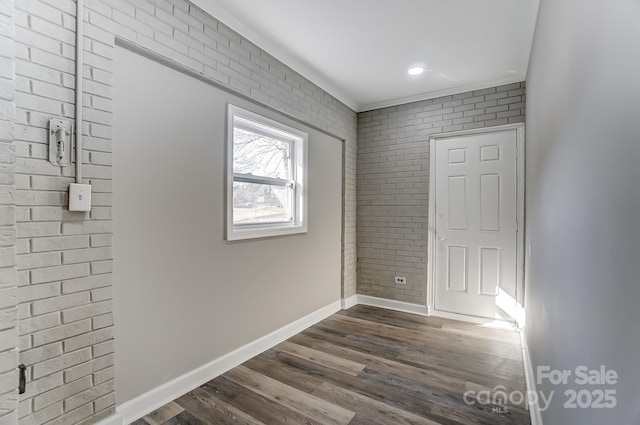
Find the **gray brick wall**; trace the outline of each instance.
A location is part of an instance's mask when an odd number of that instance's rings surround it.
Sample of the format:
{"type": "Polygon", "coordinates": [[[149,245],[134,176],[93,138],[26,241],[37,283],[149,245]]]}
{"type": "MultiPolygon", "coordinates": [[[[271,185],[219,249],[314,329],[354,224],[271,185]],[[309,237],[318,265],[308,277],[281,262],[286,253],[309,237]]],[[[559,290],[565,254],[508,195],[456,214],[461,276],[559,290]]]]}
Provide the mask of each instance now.
{"type": "MultiPolygon", "coordinates": [[[[112,259],[111,248],[111,146],[113,59],[116,36],[165,56],[243,94],[346,139],[344,277],[345,297],[356,293],[356,184],[357,118],[355,112],[271,56],[184,0],[86,0],[85,20],[84,111],[84,181],[93,185],[93,209],[87,214],[66,212],[66,189],[74,178],[74,169],[50,166],[47,157],[47,123],[50,117],[74,118],[75,0],[20,0],[13,6],[5,0],[0,0],[0,14],[14,13],[15,30],[16,108],[15,153],[0,154],[0,159],[16,163],[17,283],[20,358],[28,367],[27,393],[20,398],[19,413],[21,425],[91,423],[114,412],[113,333],[111,282],[112,259]]],[[[1,265],[2,288],[15,285],[10,263],[1,265]]],[[[9,181],[0,183],[0,202],[13,200],[9,181]]],[[[7,240],[11,242],[12,208],[8,207],[0,216],[7,217],[7,240]]],[[[0,140],[4,138],[5,124],[0,122],[0,140]]],[[[5,365],[4,354],[0,346],[0,365],[5,365]]]]}
{"type": "Polygon", "coordinates": [[[15,167],[15,145],[13,140],[15,115],[14,29],[13,18],[13,0],[0,0],[0,425],[16,424],[17,420],[18,397],[16,385],[18,381],[17,318],[16,258],[15,249],[16,244],[14,171],[15,167]]]}
{"type": "Polygon", "coordinates": [[[429,136],[437,133],[523,122],[525,117],[525,83],[523,82],[370,111],[358,114],[357,187],[357,258],[357,292],[361,294],[426,305],[429,166],[429,136]],[[395,275],[406,276],[407,285],[394,285],[395,275]]]}
{"type": "MultiPolygon", "coordinates": [[[[59,423],[75,423],[92,417],[99,418],[114,412],[113,345],[113,323],[111,311],[110,190],[111,182],[109,133],[111,120],[108,80],[111,66],[102,46],[89,37],[85,38],[85,68],[86,93],[84,97],[85,127],[84,173],[86,182],[93,185],[94,206],[90,214],[66,212],[66,189],[74,179],[74,169],[54,167],[48,163],[47,124],[50,117],[62,117],[72,121],[75,113],[75,1],[16,1],[15,8],[16,40],[16,170],[17,202],[19,334],[20,360],[27,365],[27,392],[20,397],[19,414],[21,424],[59,423]]],[[[88,27],[88,36],[96,32],[88,27]]]]}

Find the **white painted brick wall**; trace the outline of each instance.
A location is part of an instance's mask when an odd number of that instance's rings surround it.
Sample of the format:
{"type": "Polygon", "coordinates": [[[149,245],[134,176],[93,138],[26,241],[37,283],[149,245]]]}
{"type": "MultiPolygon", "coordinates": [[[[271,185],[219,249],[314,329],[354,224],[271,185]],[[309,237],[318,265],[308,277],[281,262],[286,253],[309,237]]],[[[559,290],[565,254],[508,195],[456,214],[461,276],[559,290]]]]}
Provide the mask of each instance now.
{"type": "Polygon", "coordinates": [[[15,166],[14,122],[16,117],[15,104],[14,37],[13,10],[13,0],[0,0],[0,425],[12,425],[18,422],[18,399],[17,388],[18,372],[17,328],[18,312],[17,308],[16,237],[15,178],[14,174],[15,166]]]}
{"type": "MultiPolygon", "coordinates": [[[[356,293],[356,186],[357,118],[354,112],[271,56],[184,0],[85,0],[84,127],[84,178],[93,188],[93,209],[86,215],[66,211],[66,191],[74,176],[74,167],[60,168],[48,163],[47,122],[52,117],[74,118],[75,0],[20,0],[13,3],[0,0],[0,13],[15,12],[16,52],[16,128],[10,132],[0,122],[0,140],[10,139],[3,134],[15,134],[15,152],[8,155],[11,166],[15,161],[16,210],[0,210],[0,226],[12,227],[14,213],[17,220],[18,275],[0,267],[0,286],[16,293],[19,301],[18,342],[21,360],[28,366],[27,392],[19,401],[20,425],[92,423],[114,412],[113,329],[111,279],[111,191],[112,84],[115,35],[149,49],[274,108],[346,138],[344,277],[346,297],[356,293]]],[[[0,179],[13,177],[13,172],[0,163],[0,179]]],[[[0,350],[0,365],[4,364],[2,353],[15,347],[15,330],[12,342],[0,350]]],[[[0,68],[0,82],[6,76],[0,68]]]]}
{"type": "Polygon", "coordinates": [[[358,119],[357,223],[358,293],[368,295],[426,305],[429,166],[429,136],[437,133],[522,122],[525,118],[525,83],[517,83],[360,113],[358,119]],[[407,285],[396,285],[393,278],[398,275],[407,277],[407,285]]]}

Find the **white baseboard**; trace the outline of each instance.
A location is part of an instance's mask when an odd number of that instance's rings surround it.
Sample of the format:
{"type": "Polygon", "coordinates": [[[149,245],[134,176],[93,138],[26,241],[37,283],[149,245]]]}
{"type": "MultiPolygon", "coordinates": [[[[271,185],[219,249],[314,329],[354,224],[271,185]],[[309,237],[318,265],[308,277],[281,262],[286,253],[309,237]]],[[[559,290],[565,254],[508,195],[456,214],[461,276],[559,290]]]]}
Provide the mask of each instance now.
{"type": "Polygon", "coordinates": [[[128,424],[146,415],[169,402],[181,396],[274,346],[335,313],[341,309],[342,301],[338,300],[258,339],[243,346],[183,375],[176,378],[118,406],[116,414],[100,422],[99,425],[115,425],[128,424]],[[119,416],[119,420],[115,417],[119,416]]]}
{"type": "Polygon", "coordinates": [[[428,310],[426,305],[415,304],[370,296],[358,294],[357,297],[357,304],[359,304],[377,307],[409,313],[424,316],[428,316],[428,310]]]}
{"type": "Polygon", "coordinates": [[[348,309],[358,304],[358,295],[353,295],[353,296],[346,298],[342,300],[342,309],[348,309]]]}
{"type": "Polygon", "coordinates": [[[116,412],[116,413],[95,423],[94,425],[123,425],[124,421],[122,416],[120,413],[116,412]]]}
{"type": "MultiPolygon", "coordinates": [[[[537,394],[536,385],[536,379],[533,367],[529,353],[528,346],[524,330],[520,332],[525,376],[526,387],[528,392],[535,393],[537,394]]],[[[528,406],[531,420],[531,425],[543,425],[539,403],[537,402],[528,406]]]]}

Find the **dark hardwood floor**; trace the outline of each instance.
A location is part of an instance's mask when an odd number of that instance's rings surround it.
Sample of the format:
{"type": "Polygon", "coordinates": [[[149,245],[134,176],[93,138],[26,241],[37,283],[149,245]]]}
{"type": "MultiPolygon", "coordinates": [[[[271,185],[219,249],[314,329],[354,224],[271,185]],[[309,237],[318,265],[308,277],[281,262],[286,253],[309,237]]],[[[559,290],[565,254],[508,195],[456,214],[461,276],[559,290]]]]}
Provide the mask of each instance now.
{"type": "Polygon", "coordinates": [[[431,425],[476,424],[498,425],[515,424],[530,424],[529,415],[519,396],[525,391],[519,336],[515,331],[484,327],[468,323],[432,317],[424,317],[365,306],[358,306],[336,314],[133,423],[137,425],[209,424],[310,424],[390,425],[419,424],[431,425]],[[515,395],[505,404],[487,403],[493,400],[494,390],[515,395]]]}

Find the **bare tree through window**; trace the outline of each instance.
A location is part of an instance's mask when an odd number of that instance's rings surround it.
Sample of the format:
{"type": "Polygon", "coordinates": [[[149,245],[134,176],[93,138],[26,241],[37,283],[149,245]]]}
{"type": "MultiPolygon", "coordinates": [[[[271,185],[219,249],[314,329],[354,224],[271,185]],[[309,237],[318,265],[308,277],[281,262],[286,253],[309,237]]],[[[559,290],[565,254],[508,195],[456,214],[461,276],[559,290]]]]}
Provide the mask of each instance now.
{"type": "MultiPolygon", "coordinates": [[[[283,141],[236,127],[234,131],[234,173],[285,180],[291,180],[291,142],[283,141]]],[[[292,198],[291,185],[282,186],[266,184],[259,184],[246,182],[234,182],[234,223],[283,222],[292,220],[291,204],[292,198]]]]}

